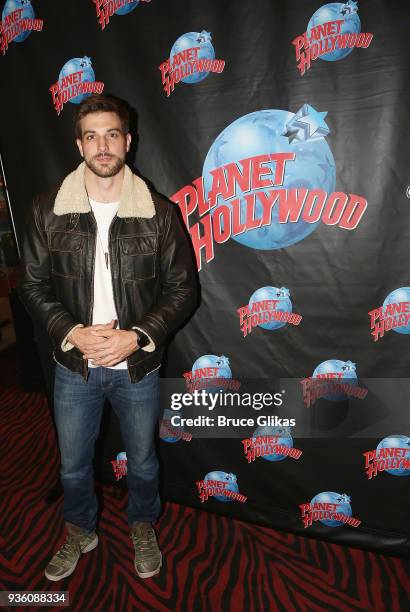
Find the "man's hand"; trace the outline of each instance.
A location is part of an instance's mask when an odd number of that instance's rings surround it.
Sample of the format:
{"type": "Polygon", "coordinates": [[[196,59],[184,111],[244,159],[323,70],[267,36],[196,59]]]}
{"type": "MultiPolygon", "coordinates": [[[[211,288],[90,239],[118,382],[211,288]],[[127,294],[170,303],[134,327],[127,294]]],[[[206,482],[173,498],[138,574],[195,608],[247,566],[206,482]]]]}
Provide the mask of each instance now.
{"type": "Polygon", "coordinates": [[[79,327],[73,330],[67,340],[76,347],[83,354],[93,349],[101,348],[105,344],[104,336],[91,333],[94,332],[99,332],[100,334],[109,330],[113,330],[116,324],[116,320],[111,320],[111,322],[107,324],[100,324],[87,327],[79,327]]]}
{"type": "Polygon", "coordinates": [[[98,340],[99,344],[92,347],[88,350],[84,352],[84,358],[91,359],[93,365],[104,367],[111,367],[124,360],[135,351],[139,349],[136,332],[118,329],[95,329],[101,326],[94,326],[90,333],[95,338],[98,340]]]}

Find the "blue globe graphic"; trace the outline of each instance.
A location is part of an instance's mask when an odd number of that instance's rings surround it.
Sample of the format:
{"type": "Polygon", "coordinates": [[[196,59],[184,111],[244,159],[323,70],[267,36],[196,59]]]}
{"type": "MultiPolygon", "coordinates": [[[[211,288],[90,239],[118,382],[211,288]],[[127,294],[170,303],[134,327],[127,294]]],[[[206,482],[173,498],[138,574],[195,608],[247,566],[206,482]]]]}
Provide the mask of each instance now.
{"type": "MultiPolygon", "coordinates": [[[[357,384],[356,367],[352,362],[348,361],[347,362],[336,359],[330,359],[319,364],[314,371],[312,375],[312,378],[334,381],[353,386],[357,384]],[[333,378],[329,374],[342,374],[342,376],[333,378]]],[[[331,401],[342,401],[348,399],[348,395],[341,393],[333,393],[325,396],[325,399],[331,401]]]]}
{"type": "MultiPolygon", "coordinates": [[[[311,500],[311,504],[320,503],[334,503],[338,504],[335,511],[337,513],[343,514],[347,517],[352,517],[352,510],[350,504],[350,498],[345,494],[341,494],[334,492],[322,492],[317,495],[311,500]]],[[[335,527],[343,525],[343,521],[333,520],[335,519],[319,519],[320,522],[327,526],[331,527],[335,527]]]]}
{"type": "MultiPolygon", "coordinates": [[[[95,75],[92,67],[91,60],[88,56],[82,58],[73,58],[66,62],[62,68],[59,75],[58,80],[61,84],[62,79],[76,72],[83,71],[81,82],[95,82],[95,75]]],[[[85,94],[80,94],[70,99],[69,102],[76,104],[78,104],[91,95],[91,93],[83,93],[85,94]]]]}
{"type": "MultiPolygon", "coordinates": [[[[227,164],[255,156],[276,153],[296,153],[295,159],[286,163],[283,185],[278,188],[290,189],[295,188],[322,189],[328,193],[333,192],[335,188],[336,174],[334,158],[325,138],[309,139],[302,141],[294,139],[290,143],[288,137],[284,135],[287,130],[286,124],[294,117],[294,113],[281,110],[262,110],[243,116],[226,127],[215,140],[207,154],[203,167],[204,189],[207,197],[212,186],[212,170],[227,164]]],[[[242,245],[256,249],[272,250],[289,246],[303,240],[315,230],[320,222],[308,223],[300,219],[296,222],[279,223],[277,203],[272,210],[271,224],[248,230],[232,238],[242,245]]],[[[261,218],[263,210],[260,200],[256,197],[255,218],[261,218]]],[[[242,224],[246,217],[246,203],[243,197],[240,206],[242,224]]],[[[232,208],[229,200],[225,201],[218,195],[218,202],[213,212],[222,204],[232,208]]],[[[272,168],[273,176],[277,164],[273,161],[264,165],[272,168]]],[[[238,185],[234,197],[242,197],[243,193],[238,185]]]]}
{"type": "Polygon", "coordinates": [[[126,452],[119,452],[117,455],[116,460],[119,461],[126,461],[127,459],[127,457],[126,452]]]}
{"type": "MultiPolygon", "coordinates": [[[[3,10],[2,15],[2,20],[15,11],[22,9],[21,15],[21,19],[35,19],[35,14],[32,6],[30,0],[6,0],[3,10]]],[[[23,32],[13,39],[13,42],[22,42],[31,34],[31,30],[26,30],[28,31],[23,32]]]]}
{"type": "MultiPolygon", "coordinates": [[[[253,441],[259,437],[273,436],[277,436],[277,440],[274,444],[285,446],[289,448],[293,448],[293,440],[291,434],[284,428],[272,426],[261,426],[256,429],[253,435],[253,441]]],[[[261,455],[261,458],[273,462],[281,461],[287,458],[287,456],[279,453],[272,453],[274,454],[261,455]]]]}
{"type": "Polygon", "coordinates": [[[135,9],[138,5],[140,1],[141,0],[126,0],[126,1],[125,5],[117,9],[115,12],[116,15],[124,15],[128,14],[135,9]]]}
{"type": "Polygon", "coordinates": [[[181,426],[171,425],[171,419],[175,414],[179,414],[174,411],[165,408],[162,420],[160,424],[160,437],[164,442],[174,443],[180,441],[181,437],[177,435],[173,435],[173,433],[183,432],[184,428],[181,426]],[[172,432],[168,431],[171,428],[172,432]]]}
{"type": "MultiPolygon", "coordinates": [[[[253,304],[256,302],[260,302],[266,300],[278,300],[279,303],[275,306],[277,311],[288,312],[292,312],[292,304],[289,298],[289,291],[284,288],[279,288],[268,286],[257,289],[251,296],[248,305],[250,312],[253,304]]],[[[287,321],[277,321],[273,320],[265,323],[259,323],[258,326],[264,329],[271,330],[277,330],[287,325],[287,321]]],[[[266,312],[272,312],[271,310],[266,312]]]]}
{"type": "MultiPolygon", "coordinates": [[[[226,482],[228,483],[225,489],[234,492],[239,492],[236,476],[230,472],[229,474],[223,471],[211,471],[204,477],[204,481],[212,480],[226,482]]],[[[213,497],[219,501],[227,503],[233,501],[233,499],[224,495],[213,495],[213,497]]]]}
{"type": "MultiPolygon", "coordinates": [[[[188,32],[179,37],[175,42],[170,53],[170,63],[173,64],[173,59],[175,55],[188,49],[200,47],[196,59],[201,60],[215,60],[215,52],[209,35],[206,36],[198,32],[188,32]]],[[[194,73],[181,79],[182,82],[189,84],[197,83],[205,79],[209,74],[209,72],[194,72],[194,73]]],[[[179,66],[186,64],[182,62],[179,66]]]]}
{"type": "Polygon", "coordinates": [[[205,368],[213,367],[218,369],[216,374],[214,374],[206,378],[232,378],[232,374],[231,370],[229,366],[229,360],[226,356],[208,355],[204,355],[197,359],[194,363],[192,367],[192,374],[194,378],[195,372],[200,369],[205,368]]]}
{"type": "MultiPolygon", "coordinates": [[[[310,37],[311,29],[319,25],[329,22],[344,19],[340,31],[338,35],[360,33],[361,23],[358,15],[355,11],[349,14],[344,14],[341,12],[345,5],[344,3],[329,3],[319,8],[312,16],[307,27],[307,37],[310,37]]],[[[354,47],[350,48],[338,48],[319,57],[326,61],[337,61],[343,59],[353,51],[354,47]]]]}
{"type": "MultiPolygon", "coordinates": [[[[383,439],[378,445],[376,450],[378,455],[379,450],[383,448],[403,448],[408,449],[404,457],[410,462],[410,437],[402,435],[390,435],[383,439]]],[[[386,469],[385,471],[390,474],[396,476],[410,476],[410,469],[403,468],[399,468],[395,469],[393,468],[391,469],[386,469]]]]}
{"type": "MultiPolygon", "coordinates": [[[[383,309],[390,304],[395,304],[403,302],[410,302],[410,287],[401,287],[391,292],[385,299],[383,303],[383,309]]],[[[410,324],[404,326],[392,328],[392,332],[393,331],[400,334],[410,334],[410,324]]]]}

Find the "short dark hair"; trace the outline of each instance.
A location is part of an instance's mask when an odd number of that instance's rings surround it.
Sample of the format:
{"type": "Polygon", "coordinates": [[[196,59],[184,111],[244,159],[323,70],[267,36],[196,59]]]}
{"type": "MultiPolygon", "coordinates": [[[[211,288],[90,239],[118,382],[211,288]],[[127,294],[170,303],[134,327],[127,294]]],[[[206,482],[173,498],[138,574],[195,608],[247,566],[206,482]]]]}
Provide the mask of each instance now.
{"type": "Polygon", "coordinates": [[[128,108],[125,102],[111,95],[102,95],[96,94],[86,98],[78,105],[74,118],[74,126],[75,136],[77,139],[81,139],[81,130],[80,121],[86,116],[91,113],[104,112],[112,112],[118,115],[122,128],[124,134],[128,134],[129,130],[130,117],[128,108]]]}

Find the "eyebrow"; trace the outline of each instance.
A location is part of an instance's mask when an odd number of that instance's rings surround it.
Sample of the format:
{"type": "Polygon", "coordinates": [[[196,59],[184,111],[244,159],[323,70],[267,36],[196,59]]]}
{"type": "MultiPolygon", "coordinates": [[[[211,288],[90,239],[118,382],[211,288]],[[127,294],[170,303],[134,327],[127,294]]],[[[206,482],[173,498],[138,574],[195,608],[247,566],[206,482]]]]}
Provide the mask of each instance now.
{"type": "MultiPolygon", "coordinates": [[[[110,128],[106,131],[109,132],[114,132],[112,131],[119,132],[121,133],[122,130],[119,128],[110,128]]],[[[93,134],[97,132],[94,130],[85,130],[83,133],[83,135],[89,134],[93,134]]]]}

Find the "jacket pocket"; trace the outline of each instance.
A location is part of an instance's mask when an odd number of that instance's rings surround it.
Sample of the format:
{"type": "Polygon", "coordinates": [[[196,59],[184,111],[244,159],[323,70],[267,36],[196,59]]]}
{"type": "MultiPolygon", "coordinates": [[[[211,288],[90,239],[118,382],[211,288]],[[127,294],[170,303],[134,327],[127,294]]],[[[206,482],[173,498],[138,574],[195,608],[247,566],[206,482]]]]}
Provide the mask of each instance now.
{"type": "Polygon", "coordinates": [[[51,270],[54,275],[70,278],[80,278],[83,274],[83,252],[85,237],[82,235],[59,231],[49,232],[49,244],[51,263],[51,270]]]}
{"type": "Polygon", "coordinates": [[[121,261],[121,277],[123,280],[132,281],[147,280],[155,277],[155,265],[157,245],[157,234],[144,234],[120,239],[121,261]]]}

